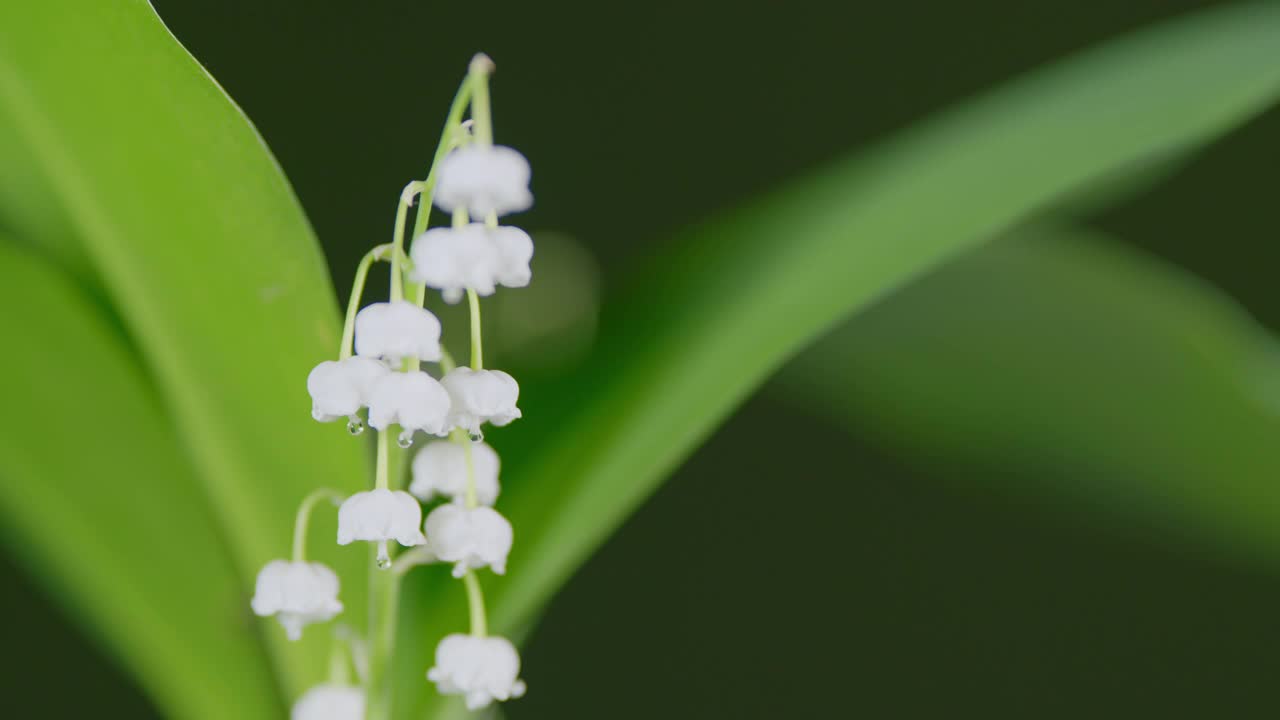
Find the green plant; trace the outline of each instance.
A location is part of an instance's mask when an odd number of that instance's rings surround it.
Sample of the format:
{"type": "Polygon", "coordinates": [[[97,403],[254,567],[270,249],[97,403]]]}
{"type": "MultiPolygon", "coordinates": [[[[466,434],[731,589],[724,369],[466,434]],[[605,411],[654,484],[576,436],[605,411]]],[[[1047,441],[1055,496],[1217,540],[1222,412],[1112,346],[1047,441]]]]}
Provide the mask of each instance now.
{"type": "MultiPolygon", "coordinates": [[[[260,634],[247,616],[248,584],[288,538],[295,504],[318,484],[352,492],[369,486],[372,475],[361,449],[306,421],[302,379],[340,341],[332,291],[312,233],[278,167],[242,115],[141,2],[77,3],[11,3],[0,11],[0,213],[7,231],[0,283],[11,312],[10,342],[43,352],[6,354],[5,390],[25,412],[8,414],[0,446],[0,501],[34,568],[120,656],[161,706],[175,718],[280,717],[287,702],[324,674],[324,638],[286,644],[277,632],[260,634]],[[77,452],[67,452],[65,427],[93,427],[77,452]]],[[[1201,14],[1139,33],[1016,81],[736,212],[680,234],[669,254],[611,299],[602,312],[603,337],[572,378],[526,389],[527,427],[504,447],[506,510],[521,536],[506,583],[488,589],[494,628],[518,636],[593,547],[748,393],[798,349],[844,317],[923,273],[1072,194],[1210,141],[1273,102],[1280,88],[1273,50],[1280,41],[1280,8],[1244,4],[1201,14]]],[[[395,657],[398,717],[444,713],[422,677],[439,634],[461,623],[465,608],[439,577],[423,575],[406,585],[399,631],[420,639],[395,657]]],[[[315,553],[343,575],[349,616],[363,616],[360,558],[334,549],[315,553]]],[[[316,549],[334,528],[321,517],[311,531],[316,549]]]]}

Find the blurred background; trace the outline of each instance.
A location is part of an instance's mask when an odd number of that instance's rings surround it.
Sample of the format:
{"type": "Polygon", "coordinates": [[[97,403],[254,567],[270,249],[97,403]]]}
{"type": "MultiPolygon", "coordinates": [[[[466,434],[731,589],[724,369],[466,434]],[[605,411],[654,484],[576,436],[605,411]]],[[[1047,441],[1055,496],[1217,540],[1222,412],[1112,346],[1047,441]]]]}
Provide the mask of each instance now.
{"type": "MultiPolygon", "coordinates": [[[[892,298],[811,349],[743,407],[581,571],[549,608],[525,652],[529,697],[504,709],[511,718],[839,717],[1275,717],[1280,646],[1280,572],[1238,538],[1187,522],[1177,507],[1148,512],[1105,474],[1113,467],[1163,467],[1146,456],[1204,443],[1244,464],[1229,434],[1203,435],[1192,422],[1168,438],[1149,421],[1188,406],[1159,404],[1180,386],[1145,376],[1140,338],[1121,338],[1116,362],[1071,374],[1109,349],[1078,340],[1107,307],[1079,306],[1081,336],[1046,324],[1053,315],[1018,306],[1016,285],[961,301],[956,323],[1002,322],[1026,332],[977,357],[956,338],[895,334],[896,321],[939,306],[892,298]],[[1028,347],[1034,343],[1044,374],[1063,378],[1055,394],[1094,434],[1027,438],[1007,402],[1028,347]],[[912,380],[954,360],[967,394],[938,399],[912,380]],[[1079,460],[1094,443],[1132,433],[1145,439],[1101,469],[1079,460]],[[1148,379],[1151,404],[1136,408],[1125,393],[1127,371],[1148,379]],[[849,338],[869,337],[888,350],[876,357],[850,350],[849,338]]],[[[539,239],[538,273],[563,273],[565,289],[535,298],[537,313],[556,320],[532,335],[503,335],[522,378],[560,373],[589,340],[597,294],[626,283],[630,268],[656,254],[675,230],[756,195],[1033,67],[1119,34],[1209,3],[1187,2],[756,3],[724,2],[454,4],[385,0],[363,3],[288,0],[153,0],[163,19],[255,122],[291,180],[323,243],[342,300],[358,256],[388,236],[400,187],[425,171],[445,110],[472,52],[494,56],[496,136],[531,157],[537,206],[522,221],[539,239]]],[[[1280,227],[1280,112],[1271,111],[1115,205],[1074,207],[1054,223],[1089,228],[1090,241],[1158,256],[1178,278],[1198,277],[1269,329],[1280,325],[1280,295],[1274,283],[1280,227]]],[[[0,585],[8,643],[24,649],[22,672],[0,673],[0,693],[13,708],[38,699],[51,717],[159,717],[129,680],[5,557],[0,585]]],[[[1216,476],[1190,473],[1211,492],[1216,476]]]]}

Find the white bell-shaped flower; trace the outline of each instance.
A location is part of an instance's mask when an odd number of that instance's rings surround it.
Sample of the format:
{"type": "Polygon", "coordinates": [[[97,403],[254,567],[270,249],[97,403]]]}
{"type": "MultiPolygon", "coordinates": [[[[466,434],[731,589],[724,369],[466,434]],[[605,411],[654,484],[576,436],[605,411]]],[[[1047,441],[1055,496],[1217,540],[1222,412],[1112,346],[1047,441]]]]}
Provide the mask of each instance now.
{"type": "Polygon", "coordinates": [[[503,701],[524,696],[527,686],[519,677],[520,659],[515,646],[505,638],[493,636],[483,637],[459,634],[450,634],[441,640],[436,650],[435,664],[427,673],[428,680],[434,682],[442,694],[464,696],[467,708],[474,711],[486,707],[495,700],[503,701]]]}
{"type": "Polygon", "coordinates": [[[531,175],[529,163],[521,153],[509,147],[471,145],[453,151],[442,160],[439,170],[439,178],[434,197],[435,205],[450,213],[458,209],[467,209],[473,217],[483,217],[492,212],[500,216],[525,210],[532,206],[533,198],[528,186],[531,175]]]}
{"type": "Polygon", "coordinates": [[[324,684],[313,687],[303,694],[293,706],[290,716],[291,720],[365,720],[365,695],[361,688],[352,686],[332,684],[324,684]]]}
{"type": "Polygon", "coordinates": [[[530,263],[533,255],[533,243],[531,237],[522,229],[511,226],[500,226],[495,228],[488,229],[487,234],[497,260],[494,277],[496,283],[506,287],[515,288],[525,287],[530,283],[531,277],[530,263]]]}
{"type": "MultiPolygon", "coordinates": [[[[440,440],[429,443],[418,452],[412,463],[413,478],[408,491],[423,501],[429,501],[437,495],[447,496],[456,502],[463,502],[466,496],[467,476],[466,448],[454,442],[440,440]]],[[[499,493],[498,479],[500,463],[497,453],[485,442],[470,443],[476,497],[478,504],[492,507],[499,493]]]]}
{"type": "Polygon", "coordinates": [[[356,540],[382,542],[393,540],[405,546],[419,545],[426,542],[419,527],[422,521],[421,508],[416,499],[406,492],[381,489],[352,494],[339,508],[337,540],[339,545],[347,545],[356,540]]]}
{"type": "Polygon", "coordinates": [[[328,621],[343,611],[343,605],[338,601],[339,581],[334,571],[320,563],[294,562],[275,560],[268,563],[258,574],[251,606],[255,614],[265,617],[275,615],[290,640],[299,640],[304,625],[328,621]]]}
{"type": "Polygon", "coordinates": [[[307,387],[313,402],[312,415],[317,421],[326,422],[354,415],[360,408],[368,405],[370,390],[375,381],[390,371],[382,362],[368,357],[353,356],[340,361],[323,361],[308,374],[307,387]]]}
{"type": "Polygon", "coordinates": [[[369,425],[381,431],[393,424],[398,424],[403,428],[402,443],[411,438],[414,431],[420,430],[429,434],[440,436],[446,435],[450,428],[449,415],[452,404],[450,396],[442,384],[424,372],[416,371],[407,373],[389,372],[374,383],[370,394],[369,407],[369,425]]]}
{"type": "Polygon", "coordinates": [[[399,300],[394,302],[371,304],[360,310],[355,320],[355,351],[359,356],[380,357],[395,363],[410,357],[427,362],[439,361],[441,354],[440,340],[441,328],[439,320],[430,312],[409,301],[399,300]]]}
{"type": "Polygon", "coordinates": [[[470,569],[489,567],[497,574],[505,574],[507,559],[513,543],[513,530],[509,521],[494,509],[483,506],[470,509],[458,504],[445,504],[437,507],[428,514],[425,524],[428,548],[440,561],[455,563],[452,573],[455,577],[462,577],[470,569]]]}
{"type": "Polygon", "coordinates": [[[445,227],[428,230],[414,241],[411,251],[413,262],[412,280],[440,290],[444,299],[451,303],[459,302],[465,290],[470,289],[482,296],[492,295],[498,285],[516,288],[527,286],[531,278],[530,262],[533,254],[533,244],[528,234],[519,228],[507,226],[489,228],[479,222],[460,228],[445,227]]]}
{"type": "Polygon", "coordinates": [[[468,367],[457,367],[442,378],[441,383],[449,395],[451,402],[448,425],[463,428],[473,435],[481,434],[480,426],[486,422],[502,427],[523,415],[517,405],[519,393],[518,383],[507,373],[495,370],[473,370],[468,367]]]}
{"type": "Polygon", "coordinates": [[[414,240],[411,250],[413,265],[411,280],[442,291],[442,295],[447,302],[454,303],[461,299],[464,290],[472,289],[482,296],[493,295],[499,262],[496,246],[492,243],[483,224],[473,224],[460,228],[442,227],[428,230],[414,240]]]}

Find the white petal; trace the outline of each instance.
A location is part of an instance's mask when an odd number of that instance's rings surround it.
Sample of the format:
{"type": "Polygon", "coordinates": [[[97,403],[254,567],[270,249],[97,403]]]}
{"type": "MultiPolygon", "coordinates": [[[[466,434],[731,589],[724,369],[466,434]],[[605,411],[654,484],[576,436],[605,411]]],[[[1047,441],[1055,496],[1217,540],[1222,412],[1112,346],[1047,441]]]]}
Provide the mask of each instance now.
{"type": "Polygon", "coordinates": [[[505,573],[507,559],[513,543],[513,530],[509,521],[498,512],[488,507],[469,509],[457,504],[446,504],[431,510],[425,522],[425,532],[430,550],[443,561],[455,563],[455,575],[461,575],[468,569],[489,567],[497,574],[505,573]]]}
{"type": "Polygon", "coordinates": [[[452,152],[440,163],[438,184],[434,196],[435,205],[448,212],[464,207],[475,217],[483,217],[491,212],[501,215],[522,211],[531,207],[533,199],[528,187],[531,174],[528,162],[519,152],[511,148],[499,146],[480,147],[472,145],[452,152]]]}
{"type": "Polygon", "coordinates": [[[522,229],[510,226],[501,226],[489,230],[488,236],[497,259],[496,269],[494,277],[496,283],[511,288],[527,287],[531,279],[530,263],[533,255],[533,242],[529,235],[522,229]]]}
{"type": "Polygon", "coordinates": [[[313,417],[323,422],[353,415],[362,407],[368,404],[369,390],[374,381],[389,371],[382,363],[366,357],[355,356],[339,361],[325,361],[316,366],[308,376],[307,387],[313,403],[313,417]]]}
{"type": "Polygon", "coordinates": [[[462,228],[435,228],[427,231],[415,239],[411,251],[414,267],[411,277],[414,281],[441,290],[449,297],[460,296],[462,290],[470,289],[485,297],[494,293],[500,258],[486,228],[481,224],[472,224],[462,228]]]}
{"type": "Polygon", "coordinates": [[[365,720],[365,697],[363,691],[357,687],[329,684],[312,687],[294,704],[290,716],[291,720],[365,720]]]}
{"type": "Polygon", "coordinates": [[[251,606],[256,615],[263,616],[276,616],[292,641],[299,638],[304,625],[330,620],[343,610],[343,605],[338,601],[339,583],[337,575],[328,567],[320,563],[293,562],[277,559],[267,564],[258,574],[251,606]]]}
{"type": "Polygon", "coordinates": [[[478,709],[487,706],[495,699],[503,700],[522,696],[526,689],[525,683],[519,679],[520,659],[515,647],[505,638],[493,636],[481,637],[458,634],[451,634],[442,639],[436,649],[435,664],[427,673],[428,680],[436,683],[440,693],[465,696],[469,709],[478,709]]]}
{"type": "Polygon", "coordinates": [[[463,428],[473,435],[479,433],[481,425],[486,422],[502,427],[523,415],[517,405],[519,391],[518,383],[507,373],[496,370],[485,370],[475,371],[468,367],[458,367],[440,379],[452,402],[448,422],[450,426],[463,428]]]}
{"type": "MultiPolygon", "coordinates": [[[[415,456],[412,466],[413,480],[408,491],[425,502],[441,494],[460,503],[465,499],[467,483],[467,470],[464,448],[456,443],[443,440],[427,443],[415,456]]],[[[477,500],[480,505],[493,506],[499,493],[498,479],[500,463],[497,453],[485,442],[471,443],[472,461],[477,500]]]]}
{"type": "Polygon", "coordinates": [[[360,310],[355,321],[355,350],[358,355],[383,358],[396,363],[410,357],[429,362],[439,361],[441,355],[439,340],[441,329],[438,319],[428,311],[411,302],[401,300],[390,303],[374,303],[360,310]]]}
{"type": "Polygon", "coordinates": [[[384,541],[393,540],[406,546],[421,545],[425,540],[419,528],[422,519],[420,504],[407,492],[377,489],[351,495],[339,509],[337,541],[339,545],[347,545],[354,541],[384,541]]]}
{"type": "Polygon", "coordinates": [[[440,383],[424,372],[416,371],[406,373],[390,372],[377,380],[372,387],[369,402],[369,424],[377,430],[385,430],[392,424],[398,424],[405,430],[414,431],[418,430],[438,436],[447,435],[449,428],[448,417],[451,406],[449,394],[440,383]]]}

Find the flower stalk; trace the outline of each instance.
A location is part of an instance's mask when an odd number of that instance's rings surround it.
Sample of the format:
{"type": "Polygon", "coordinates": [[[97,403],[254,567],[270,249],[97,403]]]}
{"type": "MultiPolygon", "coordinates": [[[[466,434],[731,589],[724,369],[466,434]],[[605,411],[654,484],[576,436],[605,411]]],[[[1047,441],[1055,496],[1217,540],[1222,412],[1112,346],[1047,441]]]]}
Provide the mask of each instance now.
{"type": "MultiPolygon", "coordinates": [[[[471,710],[524,695],[518,652],[509,640],[489,633],[479,571],[504,574],[514,534],[510,524],[493,506],[499,493],[497,452],[483,441],[482,425],[503,426],[520,417],[518,383],[508,373],[484,368],[480,297],[493,294],[498,287],[523,288],[531,279],[532,240],[522,229],[499,225],[499,217],[531,207],[528,161],[515,150],[494,145],[489,80],[495,66],[487,56],[476,55],[453,100],[425,180],[410,181],[399,195],[391,242],[369,250],[357,266],[337,360],[321,361],[306,379],[314,419],[323,423],[345,418],[353,436],[365,428],[359,412],[367,407],[367,424],[376,430],[374,486],[340,501],[337,543],[369,542],[368,617],[363,641],[344,629],[334,633],[362,655],[355,663],[363,687],[351,686],[347,664],[331,657],[329,683],[312,688],[294,705],[294,720],[390,720],[401,579],[412,568],[435,562],[449,563],[466,592],[470,617],[469,634],[450,634],[436,646],[436,664],[425,673],[442,694],[462,695],[471,710]],[[440,343],[441,322],[424,307],[428,288],[439,290],[446,303],[469,299],[470,365],[459,368],[440,343]],[[367,273],[378,260],[390,264],[389,301],[363,305],[367,273]],[[437,436],[412,459],[390,447],[398,424],[397,446],[407,450],[418,436],[437,436]],[[428,230],[433,205],[451,216],[449,225],[428,230]],[[410,209],[416,206],[411,251],[406,253],[410,209]],[[423,519],[423,506],[439,496],[447,498],[423,519]],[[414,478],[405,492],[400,471],[410,467],[414,478]],[[439,362],[438,378],[421,364],[439,362]],[[392,557],[396,544],[410,549],[392,557]]],[[[327,621],[341,611],[336,574],[323,565],[304,561],[308,520],[321,499],[341,499],[332,491],[316,491],[302,501],[295,524],[293,562],[273,561],[261,572],[253,609],[262,615],[275,615],[295,640],[305,624],[327,621]]]]}

